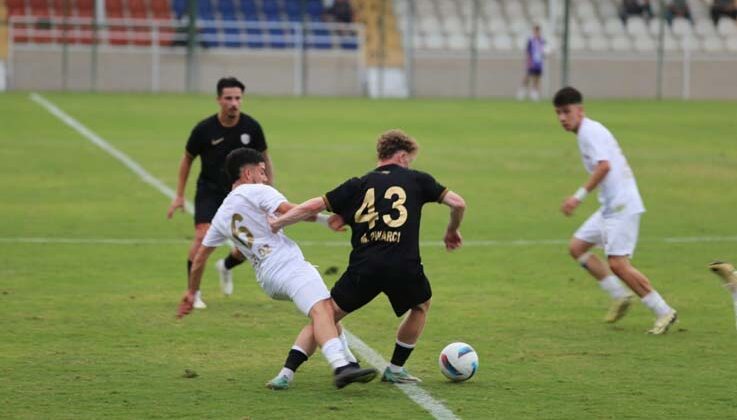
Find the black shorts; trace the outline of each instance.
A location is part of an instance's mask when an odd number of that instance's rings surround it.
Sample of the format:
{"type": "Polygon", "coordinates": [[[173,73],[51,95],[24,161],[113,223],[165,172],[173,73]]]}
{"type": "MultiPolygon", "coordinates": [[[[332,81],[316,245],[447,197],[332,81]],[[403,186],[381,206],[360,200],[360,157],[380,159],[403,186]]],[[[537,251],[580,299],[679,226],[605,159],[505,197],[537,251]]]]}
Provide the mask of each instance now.
{"type": "Polygon", "coordinates": [[[542,74],[542,68],[538,67],[531,67],[527,69],[527,74],[531,76],[541,76],[542,74]]]}
{"type": "Polygon", "coordinates": [[[417,274],[404,276],[363,275],[349,271],[345,272],[331,290],[331,295],[336,304],[344,311],[348,313],[353,312],[371,301],[381,292],[387,295],[397,317],[401,316],[408,310],[430,299],[432,295],[432,289],[421,267],[417,274]]]}
{"type": "Polygon", "coordinates": [[[195,224],[210,223],[215,215],[219,207],[227,196],[227,192],[225,192],[221,189],[206,183],[198,182],[195,198],[194,208],[194,220],[195,224]]]}

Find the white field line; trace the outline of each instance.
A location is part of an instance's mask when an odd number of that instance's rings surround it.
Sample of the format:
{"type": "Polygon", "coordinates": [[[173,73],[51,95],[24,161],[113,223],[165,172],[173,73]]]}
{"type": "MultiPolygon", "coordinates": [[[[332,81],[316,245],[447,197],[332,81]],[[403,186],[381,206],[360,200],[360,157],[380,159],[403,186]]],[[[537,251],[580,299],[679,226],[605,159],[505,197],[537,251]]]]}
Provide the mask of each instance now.
{"type": "MultiPolygon", "coordinates": [[[[172,199],[175,197],[175,191],[156,178],[126,154],[116,148],[95,133],[39,94],[31,93],[30,99],[43,107],[49,112],[70,127],[79,133],[91,142],[105,151],[123,164],[129,169],[140,177],[143,181],[152,186],[166,196],[172,199]]],[[[184,205],[189,213],[193,212],[193,206],[191,202],[188,202],[184,205]]]]}
{"type": "MultiPolygon", "coordinates": [[[[395,384],[398,388],[417,404],[424,408],[437,419],[458,419],[451,410],[450,410],[441,403],[433,398],[429,393],[422,388],[416,385],[406,384],[395,384]]],[[[362,359],[366,361],[381,371],[389,364],[380,355],[359,338],[348,331],[344,328],[347,337],[350,341],[352,347],[361,355],[362,359]]]]}
{"type": "MultiPolygon", "coordinates": [[[[133,245],[173,245],[190,244],[192,240],[178,239],[140,238],[83,238],[61,237],[0,237],[0,243],[19,244],[25,243],[46,244],[86,244],[133,245]]],[[[557,239],[543,239],[539,240],[469,240],[463,242],[465,247],[507,247],[561,245],[567,244],[569,240],[557,239]]],[[[679,237],[655,238],[642,238],[641,242],[674,244],[685,243],[704,243],[737,242],[737,236],[707,236],[703,237],[679,237]]],[[[342,247],[346,248],[350,246],[348,239],[337,241],[299,241],[300,246],[342,247]]],[[[421,247],[442,247],[443,243],[439,241],[421,241],[421,247]]]]}
{"type": "MultiPolygon", "coordinates": [[[[32,93],[30,98],[93,143],[117,159],[140,177],[144,181],[158,190],[167,197],[172,198],[176,195],[174,191],[152,175],[128,156],[111,145],[106,141],[52,103],[38,94],[32,93]]],[[[421,388],[414,386],[412,390],[407,386],[400,386],[396,386],[435,418],[440,419],[454,419],[458,418],[451,411],[421,388]]],[[[344,330],[361,357],[378,369],[382,370],[389,364],[382,357],[357,337],[344,328],[344,330]]],[[[186,209],[189,213],[193,213],[193,206],[187,202],[186,209]]]]}

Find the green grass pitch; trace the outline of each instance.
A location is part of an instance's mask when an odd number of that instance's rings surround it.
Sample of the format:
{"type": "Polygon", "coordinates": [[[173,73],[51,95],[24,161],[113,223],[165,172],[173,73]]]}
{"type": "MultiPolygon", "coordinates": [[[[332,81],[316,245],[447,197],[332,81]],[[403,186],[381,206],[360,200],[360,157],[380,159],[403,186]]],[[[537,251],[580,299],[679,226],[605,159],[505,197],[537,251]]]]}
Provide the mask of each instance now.
{"type": "MultiPolygon", "coordinates": [[[[736,418],[737,412],[735,353],[737,342],[731,299],[705,265],[715,257],[737,261],[737,146],[736,102],[591,101],[587,114],[607,125],[619,140],[637,176],[646,206],[635,263],[679,312],[681,320],[665,337],[646,336],[654,318],[641,304],[614,327],[601,322],[609,301],[596,285],[568,256],[565,245],[534,240],[565,240],[597,206],[592,196],[570,220],[559,212],[560,201],[586,180],[574,136],[559,129],[551,105],[493,101],[246,98],[243,108],[263,124],[275,165],[277,187],[295,203],[319,195],[351,176],[362,174],[374,165],[374,140],[384,129],[403,128],[422,144],[417,166],[466,198],[469,207],[462,232],[469,245],[452,255],[432,243],[422,248],[424,263],[435,292],[428,324],[407,368],[425,380],[421,387],[463,419],[514,418],[736,418]],[[478,375],[466,383],[450,384],[437,369],[437,353],[452,340],[473,344],[481,359],[478,375]],[[691,242],[671,241],[667,238],[698,238],[691,242]]],[[[0,94],[0,405],[3,418],[255,418],[427,418],[431,416],[395,387],[378,382],[334,390],[326,362],[319,353],[299,370],[292,390],[276,393],[263,386],[279,369],[296,333],[305,321],[289,303],[271,301],[259,290],[250,267],[237,268],[235,294],[228,299],[220,295],[213,267],[207,269],[202,290],[209,307],[177,322],[173,316],[185,284],[185,260],[193,222],[188,214],[165,220],[169,199],[30,100],[27,93],[0,94]],[[134,244],[77,241],[85,239],[133,240],[134,244]],[[183,378],[185,368],[197,371],[198,378],[183,378]]],[[[67,94],[51,93],[45,96],[173,188],[186,139],[194,123],[217,110],[212,96],[67,94]]],[[[398,322],[382,296],[344,321],[347,327],[388,360],[398,322]]],[[[289,229],[289,235],[299,241],[344,241],[346,246],[303,245],[307,259],[321,267],[346,266],[349,238],[306,223],[289,229]]],[[[445,207],[428,205],[423,215],[422,240],[440,242],[448,216],[445,207]]],[[[199,165],[195,167],[186,193],[191,200],[199,165]]],[[[328,286],[338,278],[326,275],[328,286]]]]}

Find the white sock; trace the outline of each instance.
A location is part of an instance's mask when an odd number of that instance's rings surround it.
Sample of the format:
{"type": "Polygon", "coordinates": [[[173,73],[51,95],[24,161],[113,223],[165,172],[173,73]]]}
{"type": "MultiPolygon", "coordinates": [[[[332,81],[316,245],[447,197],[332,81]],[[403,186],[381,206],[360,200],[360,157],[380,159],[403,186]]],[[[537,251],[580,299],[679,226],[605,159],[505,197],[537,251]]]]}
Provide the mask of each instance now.
{"type": "MultiPolygon", "coordinates": [[[[398,373],[402,371],[403,370],[403,366],[399,366],[392,363],[390,363],[389,366],[390,371],[394,373],[398,373]]],[[[410,344],[402,342],[398,340],[396,340],[396,344],[401,347],[411,349],[415,348],[416,344],[410,344]]]]}
{"type": "Polygon", "coordinates": [[[733,300],[737,303],[737,290],[734,290],[730,293],[732,293],[733,300]]]}
{"type": "Polygon", "coordinates": [[[282,377],[286,377],[287,381],[290,382],[293,380],[295,372],[290,369],[283,367],[277,376],[282,377]]]}
{"type": "Polygon", "coordinates": [[[326,359],[333,369],[336,369],[340,367],[345,366],[349,364],[341,340],[337,337],[329,340],[322,346],[322,351],[326,359]]]}
{"type": "Polygon", "coordinates": [[[344,350],[347,360],[352,363],[358,363],[357,359],[353,353],[352,353],[348,344],[347,338],[343,330],[341,333],[339,337],[343,345],[344,350]]]}
{"type": "Polygon", "coordinates": [[[390,362],[389,367],[390,371],[393,373],[398,373],[402,371],[403,369],[403,367],[402,366],[398,366],[391,363],[390,362]]]}
{"type": "Polygon", "coordinates": [[[540,99],[540,95],[538,90],[533,88],[530,92],[530,98],[534,101],[539,101],[540,99]]]}
{"type": "Polygon", "coordinates": [[[656,290],[652,290],[652,291],[640,300],[658,317],[660,317],[674,310],[670,307],[656,290]]]}
{"type": "Polygon", "coordinates": [[[612,299],[620,299],[625,297],[629,295],[630,293],[620,280],[619,278],[614,275],[610,275],[599,281],[599,286],[606,292],[610,295],[612,299]]]}

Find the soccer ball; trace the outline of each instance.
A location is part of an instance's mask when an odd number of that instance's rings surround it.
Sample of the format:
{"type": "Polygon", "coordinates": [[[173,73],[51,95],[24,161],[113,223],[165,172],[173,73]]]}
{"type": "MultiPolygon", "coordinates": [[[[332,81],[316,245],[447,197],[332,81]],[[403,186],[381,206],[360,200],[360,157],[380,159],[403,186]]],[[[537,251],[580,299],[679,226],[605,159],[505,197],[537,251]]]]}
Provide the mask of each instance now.
{"type": "Polygon", "coordinates": [[[468,344],[460,342],[455,342],[446,346],[441,352],[439,356],[439,365],[442,373],[452,381],[457,382],[465,381],[473,376],[476,372],[478,368],[478,356],[474,349],[468,344]]]}

